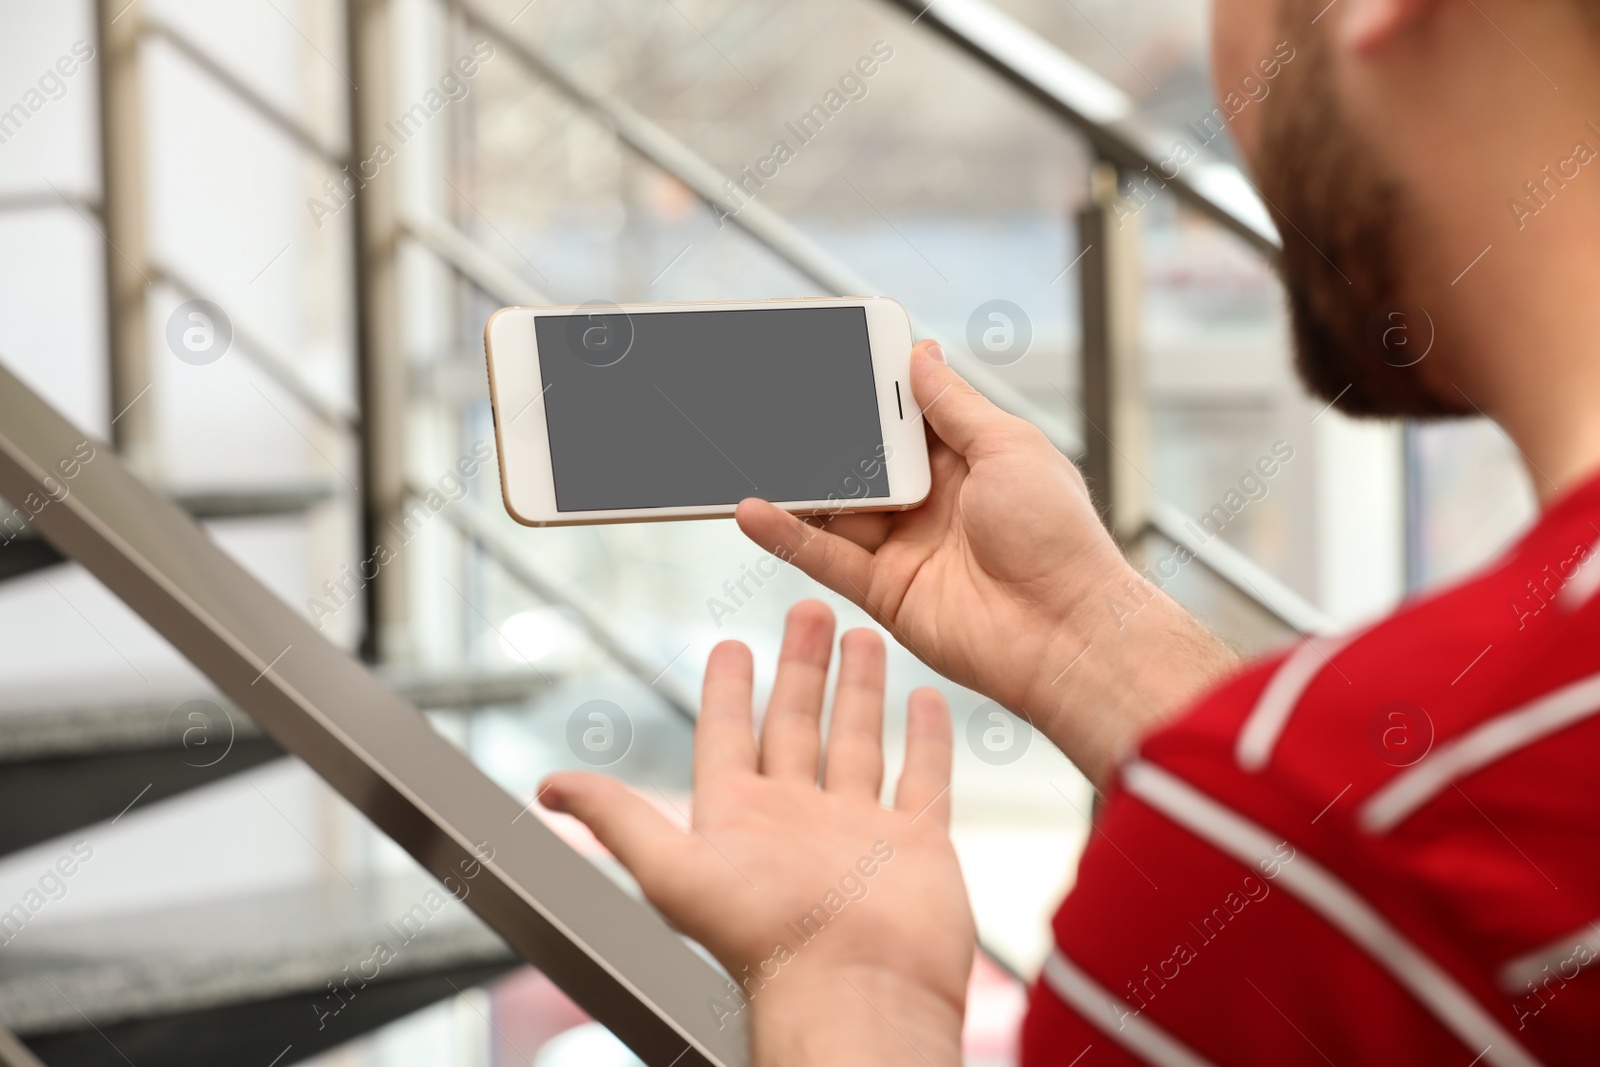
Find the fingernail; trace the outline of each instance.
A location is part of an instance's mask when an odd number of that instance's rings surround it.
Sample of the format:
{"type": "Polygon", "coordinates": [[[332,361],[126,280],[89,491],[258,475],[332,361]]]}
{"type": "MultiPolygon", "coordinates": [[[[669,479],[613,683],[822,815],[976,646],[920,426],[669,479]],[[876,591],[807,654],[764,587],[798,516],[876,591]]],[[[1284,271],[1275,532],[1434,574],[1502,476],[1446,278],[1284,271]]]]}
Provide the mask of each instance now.
{"type": "Polygon", "coordinates": [[[947,363],[946,358],[941,346],[936,342],[932,342],[925,350],[927,354],[939,362],[943,363],[947,363]]]}

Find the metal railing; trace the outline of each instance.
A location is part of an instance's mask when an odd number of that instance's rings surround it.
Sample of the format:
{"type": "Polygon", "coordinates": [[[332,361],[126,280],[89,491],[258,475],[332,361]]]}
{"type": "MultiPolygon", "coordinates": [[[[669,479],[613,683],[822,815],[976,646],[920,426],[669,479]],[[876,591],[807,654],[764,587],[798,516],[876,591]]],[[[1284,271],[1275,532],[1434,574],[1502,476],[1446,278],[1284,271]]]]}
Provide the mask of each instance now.
{"type": "MultiPolygon", "coordinates": [[[[565,609],[592,644],[643,686],[657,692],[682,721],[693,724],[698,717],[698,702],[664,675],[664,669],[655,668],[621,635],[608,624],[602,613],[565,589],[529,560],[514,541],[514,531],[507,531],[506,524],[468,499],[463,499],[441,513],[448,524],[495,562],[509,578],[545,603],[565,609]]],[[[413,487],[412,492],[420,499],[427,491],[413,487]]]]}
{"type": "Polygon", "coordinates": [[[491,780],[413,707],[246,571],[175,505],[148,488],[108,451],[81,465],[66,484],[55,477],[59,464],[78,453],[85,436],[8,371],[0,366],[0,496],[50,500],[31,520],[38,532],[126,603],[283,747],[300,758],[582,1007],[652,1064],[740,1066],[748,1060],[742,1013],[720,1027],[706,1004],[729,996],[727,979],[672,931],[651,908],[631,897],[491,780]]]}
{"type": "MultiPolygon", "coordinates": [[[[289,359],[264,340],[255,336],[235,322],[233,326],[233,344],[240,353],[288,393],[324,426],[348,433],[360,432],[362,414],[345,398],[331,395],[299,371],[289,359]]],[[[187,301],[201,300],[216,303],[212,296],[175,268],[157,261],[151,264],[150,272],[155,280],[163,282],[187,301]]]]}
{"type": "Polygon", "coordinates": [[[1280,238],[1249,179],[1230,162],[1204,158],[1178,166],[1170,177],[1161,164],[1170,161],[1176,134],[1139,115],[1133,100],[1117,87],[985,0],[884,0],[912,14],[916,22],[936,32],[1077,131],[1089,142],[1098,157],[1125,174],[1154,170],[1158,188],[1169,190],[1187,205],[1235,235],[1273,262],[1281,249],[1280,238]]]}
{"type": "MultiPolygon", "coordinates": [[[[451,515],[452,524],[505,568],[510,576],[543,601],[571,612],[597,647],[632,676],[659,692],[674,711],[693,720],[693,703],[668,681],[652,679],[647,663],[595,611],[546,578],[512,551],[483,515],[451,515]]],[[[401,230],[481,289],[506,304],[547,304],[556,302],[447,221],[412,214],[400,219],[401,230]]],[[[140,32],[169,46],[300,149],[335,167],[342,165],[343,155],[214,60],[177,28],[146,15],[140,32]]],[[[234,347],[280,386],[325,426],[349,433],[360,433],[362,416],[345,398],[330,395],[308,378],[269,343],[234,325],[234,347]]],[[[165,283],[186,300],[216,300],[175,268],[153,260],[144,268],[154,281],[165,283]]],[[[18,199],[16,210],[61,206],[61,198],[53,193],[18,199]]]]}
{"type": "MultiPolygon", "coordinates": [[[[887,0],[959,47],[1081,134],[1119,174],[1157,167],[1173,141],[1165,130],[1140,118],[1128,95],[983,0],[887,0]]],[[[522,39],[476,0],[443,0],[529,70],[606,127],[639,156],[676,179],[789,266],[833,295],[869,295],[884,291],[843,263],[766,205],[750,201],[735,213],[724,200],[726,179],[720,170],[636,110],[590,87],[560,63],[522,39]]],[[[1161,183],[1182,201],[1274,261],[1279,247],[1277,235],[1247,179],[1229,162],[1201,159],[1161,183]]],[[[399,229],[483,292],[506,305],[560,303],[446,221],[412,214],[399,217],[399,229]]],[[[1302,632],[1320,632],[1335,625],[1323,611],[1247,558],[1222,546],[1196,556],[1222,581],[1282,624],[1302,632]]],[[[1108,419],[1081,437],[1064,418],[1028,399],[982,364],[955,349],[958,369],[1002,408],[1037,424],[1063,452],[1096,467],[1094,452],[1122,448],[1108,419]]],[[[218,64],[171,25],[146,18],[142,32],[169,45],[303,150],[330,164],[341,164],[341,153],[218,64]]],[[[240,349],[326,425],[353,432],[360,431],[360,414],[303,378],[288,361],[254,338],[240,337],[240,349]]],[[[1142,515],[1120,532],[1129,540],[1152,533],[1181,543],[1183,526],[1172,506],[1149,500],[1142,515]]],[[[150,268],[188,299],[205,298],[200,289],[158,264],[150,268]]],[[[1086,395],[1086,407],[1115,408],[1086,395]]],[[[932,318],[912,309],[916,320],[926,325],[932,318]]]]}
{"type": "Polygon", "coordinates": [[[347,162],[348,152],[345,148],[329,144],[298,120],[278,107],[191,41],[186,35],[159,17],[143,12],[141,27],[144,36],[164,42],[213,82],[227,91],[254,113],[305,152],[318,158],[337,171],[347,162]]]}

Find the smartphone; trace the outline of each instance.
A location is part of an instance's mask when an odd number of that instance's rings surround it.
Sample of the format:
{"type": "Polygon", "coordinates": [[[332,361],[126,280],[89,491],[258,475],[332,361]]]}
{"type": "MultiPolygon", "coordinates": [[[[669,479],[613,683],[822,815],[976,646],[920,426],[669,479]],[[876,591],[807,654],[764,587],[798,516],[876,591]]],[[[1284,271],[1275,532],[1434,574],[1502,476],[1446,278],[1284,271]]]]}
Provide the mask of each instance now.
{"type": "Polygon", "coordinates": [[[931,481],[923,422],[908,385],[912,332],[906,311],[892,298],[872,297],[733,302],[505,308],[490,317],[484,332],[504,502],[511,517],[530,527],[729,516],[744,497],[760,497],[798,514],[903,510],[925,501],[931,481]]]}

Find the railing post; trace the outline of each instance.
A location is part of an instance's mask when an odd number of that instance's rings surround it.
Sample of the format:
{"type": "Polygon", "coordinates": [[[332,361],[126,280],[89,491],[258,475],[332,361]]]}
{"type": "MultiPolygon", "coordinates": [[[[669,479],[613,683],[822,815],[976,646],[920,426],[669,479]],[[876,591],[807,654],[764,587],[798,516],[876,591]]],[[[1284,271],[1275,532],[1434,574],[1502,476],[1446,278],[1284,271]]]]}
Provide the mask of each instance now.
{"type": "Polygon", "coordinates": [[[142,396],[152,383],[146,287],[153,276],[148,263],[145,218],[146,207],[142,141],[144,129],[139,55],[141,34],[139,11],[124,0],[96,0],[100,98],[99,131],[102,178],[101,208],[103,225],[110,396],[111,439],[130,469],[149,480],[155,473],[156,423],[154,404],[142,396]]]}
{"type": "Polygon", "coordinates": [[[1426,544],[1424,539],[1427,503],[1425,495],[1425,467],[1420,437],[1423,430],[1416,420],[1406,419],[1401,426],[1403,512],[1402,516],[1404,545],[1404,595],[1409,596],[1424,588],[1428,580],[1426,544]]]}
{"type": "Polygon", "coordinates": [[[1139,320],[1141,280],[1139,270],[1139,202],[1119,197],[1117,167],[1102,160],[1091,171],[1091,200],[1078,214],[1082,338],[1081,367],[1084,455],[1082,470],[1108,528],[1123,545],[1131,545],[1147,526],[1148,421],[1140,363],[1139,320]]]}
{"type": "MultiPolygon", "coordinates": [[[[362,541],[366,553],[394,540],[405,502],[407,370],[399,339],[397,181],[390,168],[378,169],[382,161],[366,162],[376,146],[393,140],[384,127],[391,118],[393,14],[391,0],[346,0],[350,86],[349,99],[350,158],[346,180],[354,186],[353,260],[356,303],[356,345],[361,409],[362,541]]],[[[403,554],[380,567],[365,589],[366,627],[360,651],[369,662],[410,659],[409,594],[403,554]]]]}

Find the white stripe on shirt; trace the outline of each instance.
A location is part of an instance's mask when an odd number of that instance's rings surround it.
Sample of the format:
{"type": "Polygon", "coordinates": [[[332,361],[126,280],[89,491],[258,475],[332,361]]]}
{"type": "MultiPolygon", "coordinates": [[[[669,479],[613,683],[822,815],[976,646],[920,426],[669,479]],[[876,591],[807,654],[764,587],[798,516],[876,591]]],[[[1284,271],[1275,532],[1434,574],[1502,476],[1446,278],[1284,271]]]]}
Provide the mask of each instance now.
{"type": "Polygon", "coordinates": [[[1134,1055],[1157,1067],[1214,1067],[1209,1061],[1195,1053],[1156,1024],[1141,1017],[1140,1012],[1119,1001],[1077,966],[1057,947],[1046,960],[1042,972],[1044,983],[1082,1017],[1134,1055]]]}
{"type": "Polygon", "coordinates": [[[1565,612],[1574,613],[1582,609],[1600,588],[1600,559],[1596,559],[1600,551],[1600,541],[1591,547],[1587,556],[1578,566],[1571,578],[1567,580],[1557,595],[1558,603],[1565,612]]]}
{"type": "Polygon", "coordinates": [[[1517,751],[1600,712],[1600,674],[1595,674],[1502,714],[1437,747],[1417,763],[1398,774],[1366,800],[1359,815],[1361,826],[1370,833],[1387,833],[1452,784],[1517,751]]]}
{"type": "Polygon", "coordinates": [[[1137,761],[1125,767],[1122,774],[1127,790],[1183,828],[1253,869],[1260,860],[1277,859],[1277,883],[1349,938],[1405,988],[1470,1050],[1484,1049],[1483,1061],[1497,1067],[1537,1067],[1538,1061],[1439,965],[1429,958],[1352,889],[1310,857],[1300,853],[1288,862],[1278,859],[1279,838],[1226,807],[1179,778],[1149,762],[1137,761]]]}
{"type": "Polygon", "coordinates": [[[1500,983],[1503,990],[1514,995],[1524,995],[1530,983],[1536,982],[1548,968],[1563,981],[1570,980],[1580,971],[1600,959],[1600,920],[1595,920],[1583,927],[1506,963],[1500,971],[1500,983]],[[1569,974],[1562,973],[1562,964],[1576,963],[1576,969],[1569,974]]]}
{"type": "Polygon", "coordinates": [[[1306,691],[1333,657],[1354,640],[1357,633],[1337,636],[1321,636],[1308,638],[1286,657],[1265,688],[1242,728],[1236,744],[1236,760],[1242,769],[1255,772],[1265,767],[1293,711],[1306,691]]]}

